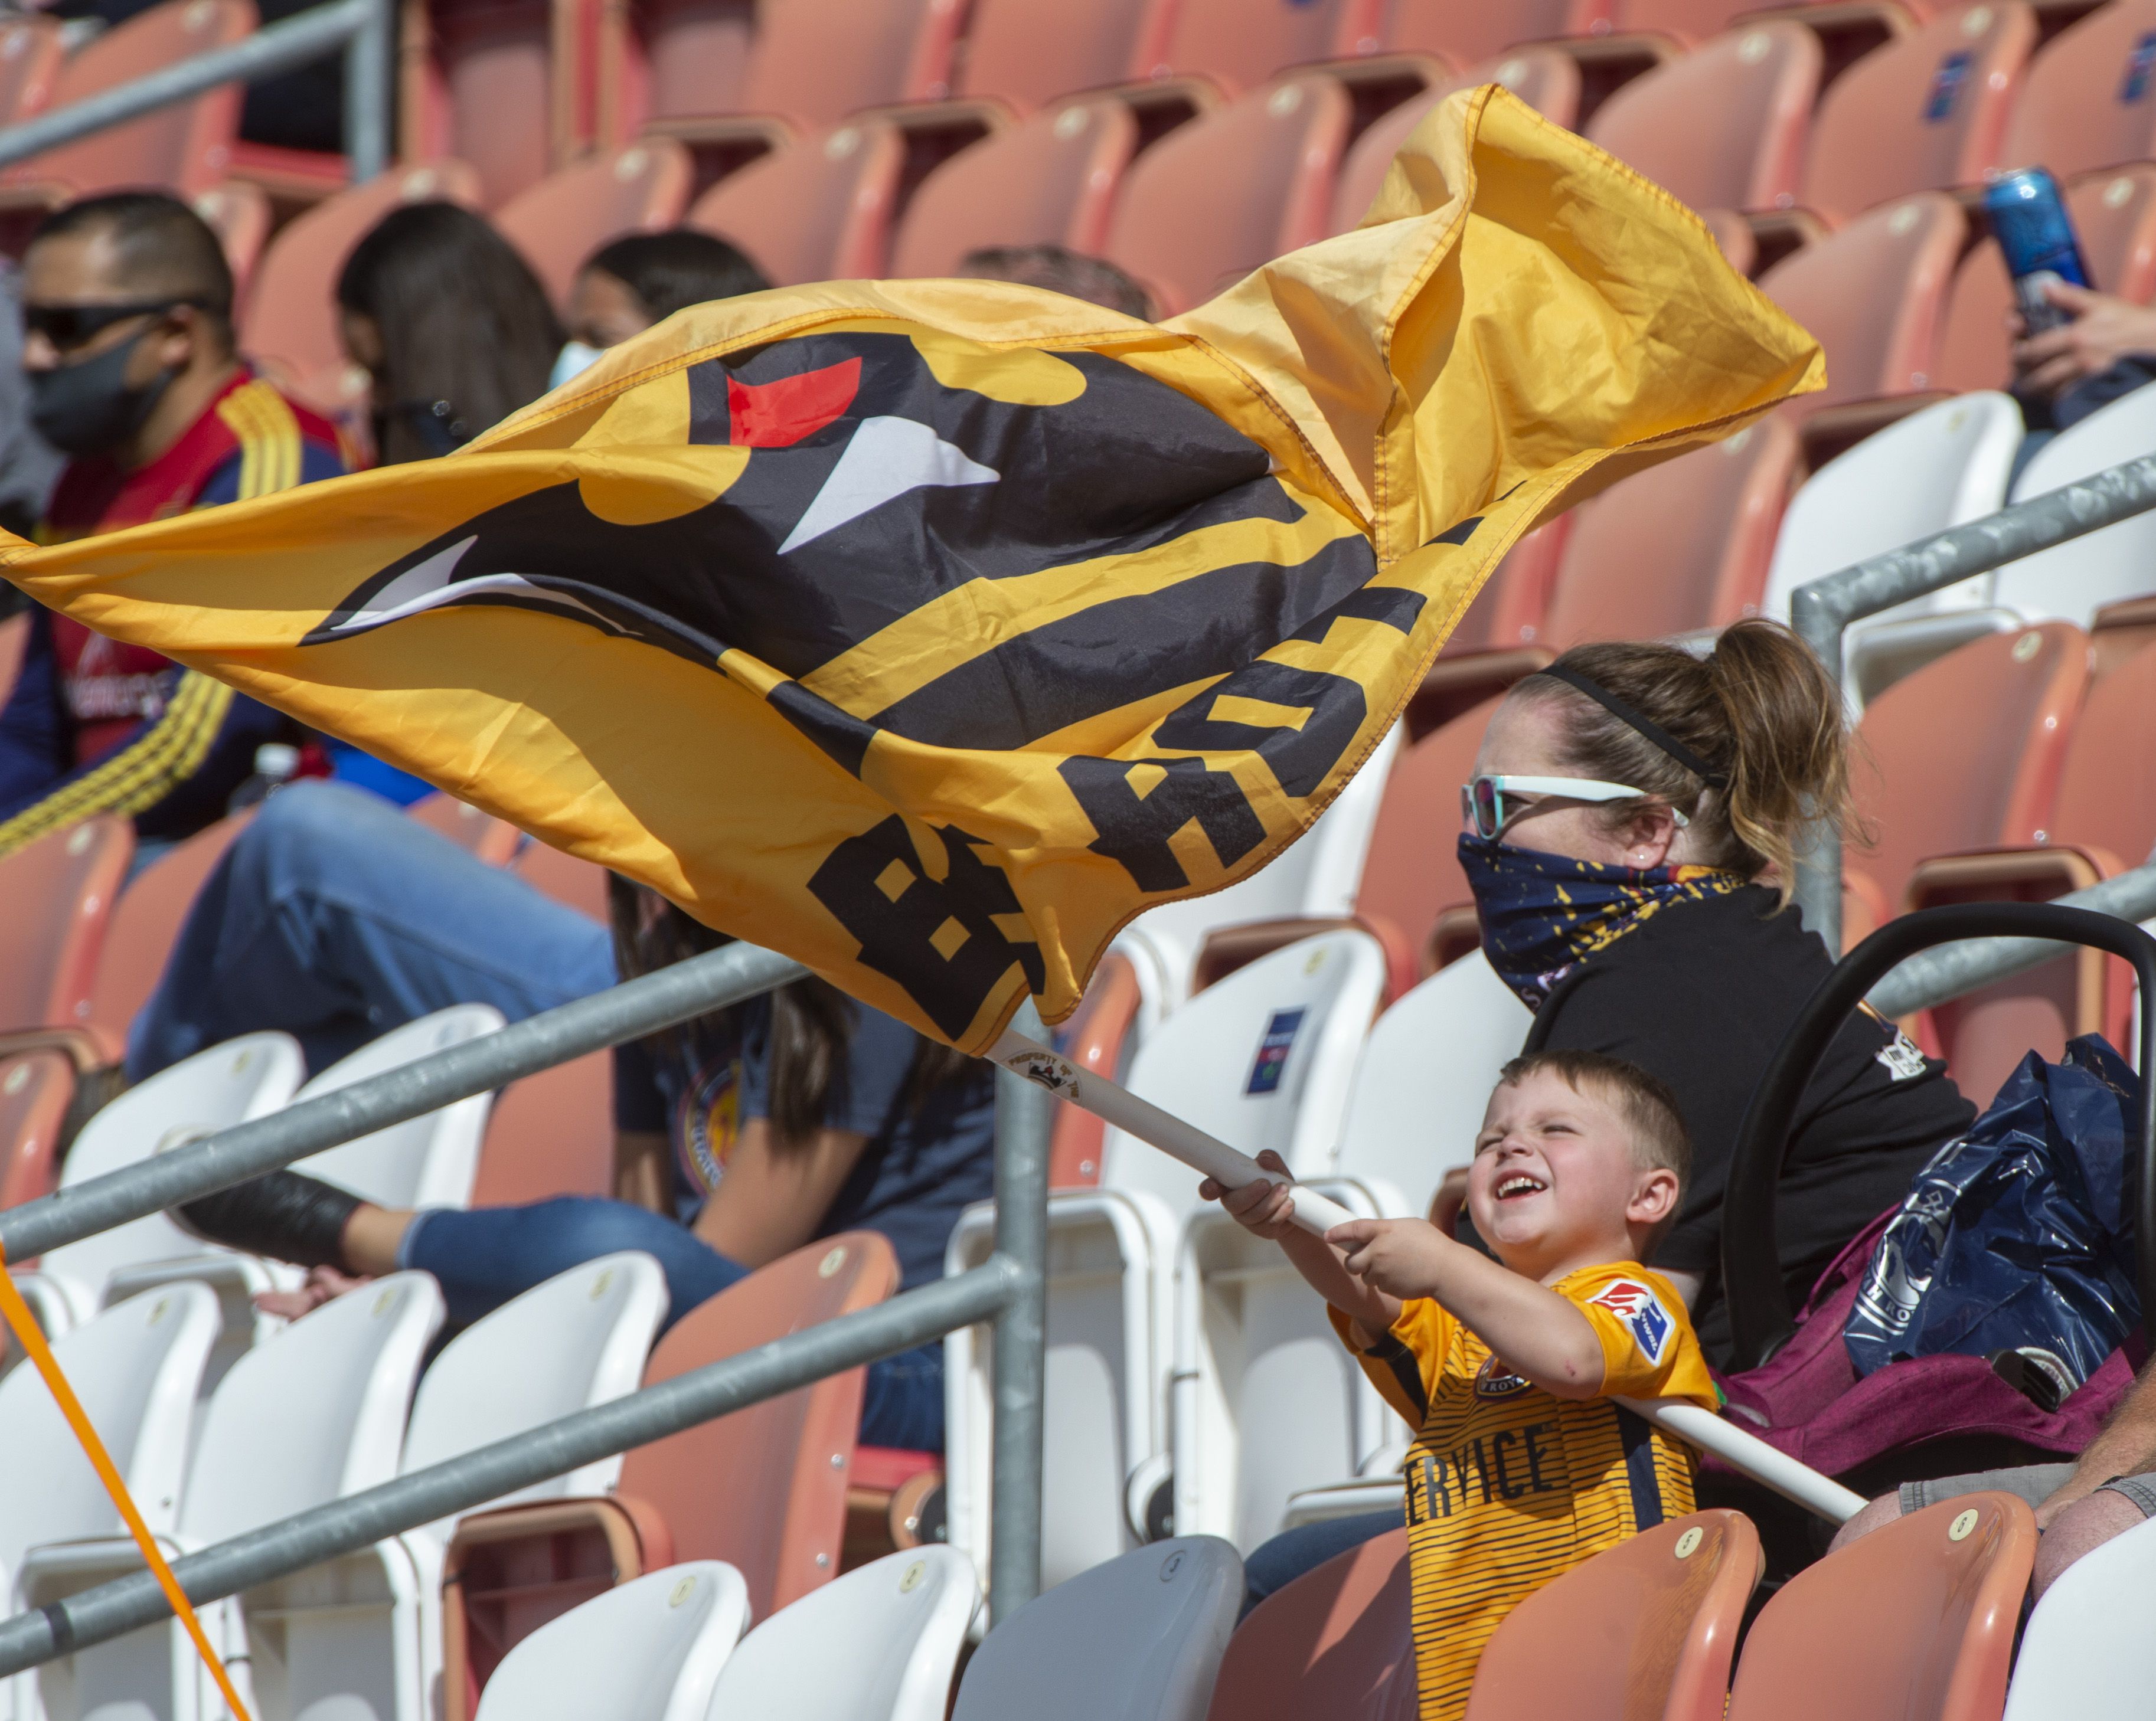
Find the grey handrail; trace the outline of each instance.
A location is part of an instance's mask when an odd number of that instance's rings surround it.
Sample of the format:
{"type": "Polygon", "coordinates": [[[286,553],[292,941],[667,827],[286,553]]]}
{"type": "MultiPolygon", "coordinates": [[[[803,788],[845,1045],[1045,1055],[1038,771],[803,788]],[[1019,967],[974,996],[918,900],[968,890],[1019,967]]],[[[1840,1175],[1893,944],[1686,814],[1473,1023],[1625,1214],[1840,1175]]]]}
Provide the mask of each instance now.
{"type": "MultiPolygon", "coordinates": [[[[1791,622],[1839,684],[1844,663],[1843,635],[1849,623],[2156,508],[2156,454],[2116,466],[1981,519],[1865,561],[1799,586],[1792,593],[1791,622]]],[[[1799,860],[1796,895],[1806,927],[1818,933],[1830,951],[1840,950],[1841,860],[1838,833],[1816,827],[1799,860]]]]}
{"type": "Polygon", "coordinates": [[[391,71],[394,0],[334,0],[261,28],[240,42],[181,61],[0,131],[0,166],[9,165],[233,82],[250,82],[278,74],[338,52],[344,52],[344,146],[352,182],[357,185],[382,172],[390,161],[391,71]]]}

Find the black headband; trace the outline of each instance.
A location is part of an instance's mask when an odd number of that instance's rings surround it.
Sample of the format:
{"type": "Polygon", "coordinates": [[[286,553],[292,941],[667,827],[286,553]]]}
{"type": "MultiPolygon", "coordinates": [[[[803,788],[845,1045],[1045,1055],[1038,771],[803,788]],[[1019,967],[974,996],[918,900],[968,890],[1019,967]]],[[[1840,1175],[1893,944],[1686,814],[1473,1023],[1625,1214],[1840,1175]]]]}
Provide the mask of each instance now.
{"type": "Polygon", "coordinates": [[[1728,780],[1727,773],[1717,771],[1659,725],[1611,693],[1576,671],[1558,663],[1533,673],[1559,681],[1589,696],[1626,725],[1715,790],[1727,789],[1728,780]]]}

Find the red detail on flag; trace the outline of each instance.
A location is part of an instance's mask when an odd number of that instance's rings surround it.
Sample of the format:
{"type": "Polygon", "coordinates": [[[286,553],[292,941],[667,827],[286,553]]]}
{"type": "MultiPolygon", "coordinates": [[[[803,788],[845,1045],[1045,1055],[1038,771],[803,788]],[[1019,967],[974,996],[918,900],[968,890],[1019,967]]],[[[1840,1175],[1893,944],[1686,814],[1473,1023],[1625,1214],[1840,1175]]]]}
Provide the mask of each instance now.
{"type": "Polygon", "coordinates": [[[862,362],[857,356],[825,368],[760,385],[747,384],[731,376],[727,379],[731,445],[762,448],[789,447],[839,418],[857,396],[862,362]]]}

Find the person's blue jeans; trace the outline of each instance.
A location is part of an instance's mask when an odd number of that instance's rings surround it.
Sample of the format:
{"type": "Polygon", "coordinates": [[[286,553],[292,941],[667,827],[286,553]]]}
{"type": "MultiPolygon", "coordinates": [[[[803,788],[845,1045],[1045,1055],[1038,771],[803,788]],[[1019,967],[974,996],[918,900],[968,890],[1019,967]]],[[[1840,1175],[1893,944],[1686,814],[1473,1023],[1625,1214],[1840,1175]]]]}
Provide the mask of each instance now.
{"type": "Polygon", "coordinates": [[[485,863],[373,794],[311,780],[273,794],[210,875],[190,911],[156,991],[130,1029],[126,1073],[134,1082],[239,1033],[280,1028],[298,1037],[315,1071],[400,1024],[457,1003],[490,1003],[512,1022],[613,986],[617,977],[608,930],[501,869],[485,863]]]}
{"type": "MultiPolygon", "coordinates": [[[[748,1269],[711,1248],[680,1223],[633,1205],[593,1197],[562,1196],[521,1207],[473,1210],[429,1209],[416,1216],[399,1247],[398,1266],[429,1273],[440,1283],[451,1323],[468,1325],[527,1288],[601,1255],[634,1248],[654,1256],[665,1273],[670,1300],[665,1326],[748,1275],[748,1269]]],[[[860,1436],[869,1445],[941,1452],[944,1436],[943,1351],[939,1341],[869,1365],[860,1436]]]]}

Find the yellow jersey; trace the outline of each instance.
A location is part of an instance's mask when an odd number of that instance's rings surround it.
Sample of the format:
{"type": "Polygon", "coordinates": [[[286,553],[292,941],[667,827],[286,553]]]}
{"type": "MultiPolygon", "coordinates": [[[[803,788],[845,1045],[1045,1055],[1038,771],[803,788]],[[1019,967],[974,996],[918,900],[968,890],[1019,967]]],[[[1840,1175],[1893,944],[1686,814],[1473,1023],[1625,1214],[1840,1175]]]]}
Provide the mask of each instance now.
{"type": "MultiPolygon", "coordinates": [[[[1578,1564],[1640,1531],[1694,1510],[1693,1463],[1688,1449],[1611,1401],[1615,1396],[1680,1398],[1716,1410],[1720,1400],[1681,1298],[1659,1275],[1629,1261],[1580,1268],[1550,1288],[1582,1309],[1600,1339],[1606,1365],[1600,1397],[1561,1400],[1513,1374],[1480,1338],[1434,1300],[1410,1300],[1389,1333],[1358,1360],[1380,1393],[1418,1431],[1404,1471],[1420,1721],[1452,1721],[1463,1714],[1481,1652],[1505,1616],[1526,1596],[1578,1564]]],[[[1334,1310],[1334,1324],[1349,1346],[1348,1319],[1334,1310]]]]}

